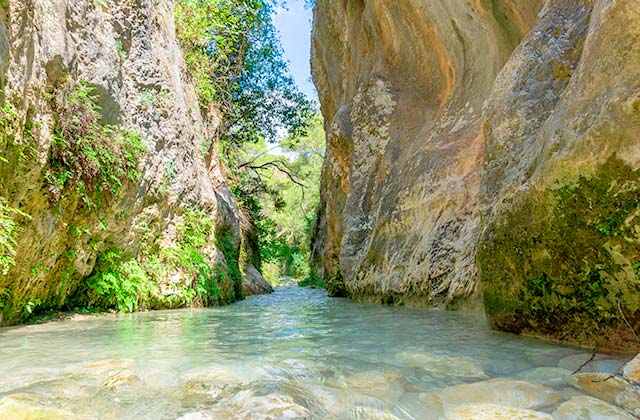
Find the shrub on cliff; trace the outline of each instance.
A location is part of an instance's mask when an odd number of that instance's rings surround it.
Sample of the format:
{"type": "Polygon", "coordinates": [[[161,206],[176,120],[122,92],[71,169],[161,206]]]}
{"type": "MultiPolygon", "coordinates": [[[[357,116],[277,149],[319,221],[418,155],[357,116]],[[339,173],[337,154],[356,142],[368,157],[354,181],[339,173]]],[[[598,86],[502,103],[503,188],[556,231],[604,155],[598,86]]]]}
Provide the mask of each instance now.
{"type": "Polygon", "coordinates": [[[138,169],[139,162],[146,149],[138,132],[111,125],[101,125],[99,121],[100,117],[100,109],[92,88],[84,81],[75,82],[69,79],[54,88],[49,96],[53,113],[56,117],[52,135],[52,146],[49,161],[50,167],[45,177],[53,202],[58,202],[64,189],[71,184],[77,187],[77,192],[86,200],[89,194],[98,192],[117,195],[126,181],[137,181],[140,176],[138,169]]]}

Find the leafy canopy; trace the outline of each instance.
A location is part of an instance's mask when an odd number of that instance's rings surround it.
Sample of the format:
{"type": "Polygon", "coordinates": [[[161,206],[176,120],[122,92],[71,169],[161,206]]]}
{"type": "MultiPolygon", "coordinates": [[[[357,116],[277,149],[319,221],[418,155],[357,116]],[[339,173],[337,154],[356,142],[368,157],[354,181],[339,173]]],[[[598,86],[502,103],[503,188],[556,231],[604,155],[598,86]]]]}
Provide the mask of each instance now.
{"type": "Polygon", "coordinates": [[[233,167],[234,153],[243,144],[249,142],[255,143],[261,139],[273,142],[283,133],[294,136],[304,133],[309,116],[313,114],[313,104],[300,92],[291,76],[271,17],[275,7],[285,5],[281,0],[177,0],[176,8],[177,33],[202,106],[205,110],[211,105],[219,107],[225,120],[223,142],[226,147],[225,154],[233,167]]]}

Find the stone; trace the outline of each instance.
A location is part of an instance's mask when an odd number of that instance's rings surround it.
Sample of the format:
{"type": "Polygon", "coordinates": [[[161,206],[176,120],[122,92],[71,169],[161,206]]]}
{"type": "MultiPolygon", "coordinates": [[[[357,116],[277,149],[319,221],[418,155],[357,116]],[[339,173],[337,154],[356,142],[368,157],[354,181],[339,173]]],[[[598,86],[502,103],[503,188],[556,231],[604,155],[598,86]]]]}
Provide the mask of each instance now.
{"type": "Polygon", "coordinates": [[[264,294],[273,293],[273,287],[267,282],[259,271],[252,265],[248,265],[245,269],[243,276],[242,289],[245,296],[259,295],[264,294]]]}
{"type": "Polygon", "coordinates": [[[36,419],[57,420],[64,420],[83,419],[69,411],[43,405],[39,402],[36,396],[24,394],[16,394],[3,397],[0,401],[0,418],[4,419],[19,420],[32,420],[36,419]]]}
{"type": "Polygon", "coordinates": [[[104,372],[106,371],[126,368],[130,368],[135,363],[133,359],[105,359],[107,360],[102,360],[83,366],[83,369],[98,373],[104,372]]]}
{"type": "Polygon", "coordinates": [[[561,404],[553,413],[554,420],[631,420],[636,419],[631,414],[620,408],[607,403],[599,399],[587,396],[577,396],[561,404]]]}
{"type": "Polygon", "coordinates": [[[498,405],[496,404],[464,404],[446,411],[446,420],[553,420],[552,416],[546,413],[524,409],[498,405]]]}
{"type": "Polygon", "coordinates": [[[116,388],[139,380],[138,376],[134,372],[130,370],[125,370],[112,374],[102,381],[102,386],[109,388],[116,388]]]}
{"type": "Polygon", "coordinates": [[[615,404],[618,396],[626,391],[629,385],[622,379],[605,373],[578,373],[568,378],[568,382],[575,387],[585,393],[611,403],[615,404]]]}
{"type": "Polygon", "coordinates": [[[310,413],[308,409],[298,404],[290,397],[285,395],[271,394],[263,396],[256,396],[251,390],[245,390],[239,392],[223,404],[233,406],[233,411],[239,419],[249,418],[257,420],[296,419],[301,419],[310,417],[310,413]]]}
{"type": "Polygon", "coordinates": [[[601,355],[597,355],[591,361],[592,355],[587,353],[583,353],[564,357],[558,361],[558,367],[569,370],[572,373],[580,368],[580,373],[595,373],[595,372],[612,374],[620,368],[620,360],[601,355]]]}
{"type": "Polygon", "coordinates": [[[489,379],[481,366],[469,358],[456,356],[456,357],[441,355],[432,355],[423,353],[401,352],[397,356],[403,365],[407,366],[420,367],[426,370],[431,377],[439,379],[446,378],[466,378],[489,379]]]}
{"type": "Polygon", "coordinates": [[[541,383],[542,384],[553,387],[558,387],[566,385],[567,379],[572,373],[572,371],[566,369],[549,367],[539,367],[523,372],[518,377],[524,381],[541,383]]]}
{"type": "Polygon", "coordinates": [[[192,413],[187,413],[182,415],[175,420],[210,420],[213,418],[212,417],[205,413],[197,412],[190,412],[192,413]]]}
{"type": "Polygon", "coordinates": [[[349,390],[355,390],[366,395],[392,400],[399,399],[404,391],[403,386],[399,381],[401,374],[395,371],[366,371],[353,374],[347,377],[337,385],[349,390]]]}
{"type": "Polygon", "coordinates": [[[467,404],[483,404],[487,403],[516,408],[535,409],[551,405],[560,399],[560,395],[551,388],[537,383],[506,379],[492,379],[473,383],[450,386],[440,391],[423,394],[419,397],[427,403],[432,404],[439,401],[444,409],[448,410],[452,407],[467,404]]]}
{"type": "Polygon", "coordinates": [[[634,384],[623,378],[603,373],[582,373],[573,375],[569,381],[576,388],[589,395],[619,406],[637,416],[640,416],[640,388],[634,384]]]}
{"type": "Polygon", "coordinates": [[[351,409],[349,415],[349,419],[358,420],[400,420],[400,418],[389,412],[382,411],[376,408],[368,407],[358,407],[351,409]]]}
{"type": "Polygon", "coordinates": [[[623,369],[623,376],[628,380],[633,382],[640,383],[640,353],[637,356],[626,364],[623,369]]]}

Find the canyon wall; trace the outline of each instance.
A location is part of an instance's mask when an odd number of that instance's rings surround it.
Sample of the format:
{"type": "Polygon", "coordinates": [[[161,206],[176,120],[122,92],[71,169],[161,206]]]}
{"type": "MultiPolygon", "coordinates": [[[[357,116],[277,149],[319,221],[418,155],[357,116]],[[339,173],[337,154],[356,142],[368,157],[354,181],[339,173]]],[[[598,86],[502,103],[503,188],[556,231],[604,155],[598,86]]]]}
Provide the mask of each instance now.
{"type": "Polygon", "coordinates": [[[0,80],[3,128],[0,170],[3,222],[10,219],[16,226],[9,238],[14,252],[3,250],[16,264],[4,263],[7,272],[0,277],[0,325],[16,322],[38,309],[67,309],[107,300],[130,306],[123,309],[162,308],[230,302],[241,297],[238,263],[240,236],[237,207],[223,177],[215,151],[216,134],[221,120],[214,109],[202,113],[194,90],[190,84],[175,36],[173,2],[144,0],[12,0],[0,2],[0,80]],[[84,121],[93,117],[86,104],[94,101],[99,115],[98,125],[84,121]],[[85,140],[106,137],[105,151],[85,140]],[[79,132],[85,123],[85,135],[70,140],[61,134],[79,132]],[[137,302],[135,294],[148,293],[148,303],[137,302]],[[117,172],[119,161],[127,163],[128,173],[117,172]],[[133,140],[142,143],[135,157],[133,140]],[[129,282],[139,289],[128,292],[129,282]]]}
{"type": "Polygon", "coordinates": [[[640,121],[639,106],[640,4],[633,0],[494,0],[396,0],[318,0],[314,12],[312,69],[326,123],[327,155],[322,177],[322,199],[314,232],[312,263],[319,275],[324,277],[332,294],[349,296],[360,301],[454,308],[485,308],[493,327],[509,331],[547,335],[584,344],[595,341],[589,332],[597,332],[604,347],[638,347],[629,325],[637,328],[640,292],[637,213],[640,121]]]}

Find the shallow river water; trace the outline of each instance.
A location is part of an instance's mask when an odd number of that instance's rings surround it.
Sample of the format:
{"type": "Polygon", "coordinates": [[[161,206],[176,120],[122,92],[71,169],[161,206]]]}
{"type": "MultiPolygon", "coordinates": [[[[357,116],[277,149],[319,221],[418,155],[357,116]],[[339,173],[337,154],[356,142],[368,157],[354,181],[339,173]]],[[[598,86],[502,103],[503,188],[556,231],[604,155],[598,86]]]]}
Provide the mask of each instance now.
{"type": "MultiPolygon", "coordinates": [[[[37,406],[57,419],[74,412],[72,418],[127,419],[232,419],[308,418],[327,419],[431,419],[466,417],[446,411],[458,404],[497,403],[551,413],[563,402],[580,394],[564,377],[591,355],[577,349],[490,331],[481,316],[441,311],[356,304],[344,299],[328,299],[324,291],[289,287],[279,288],[271,295],[250,298],[233,306],[193,310],[164,311],[92,318],[0,330],[0,396],[16,407],[37,406]],[[478,387],[449,387],[489,380],[478,387]],[[524,379],[529,382],[496,380],[492,378],[524,379]]],[[[600,355],[586,370],[615,371],[625,360],[600,355]]]]}

